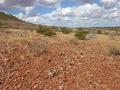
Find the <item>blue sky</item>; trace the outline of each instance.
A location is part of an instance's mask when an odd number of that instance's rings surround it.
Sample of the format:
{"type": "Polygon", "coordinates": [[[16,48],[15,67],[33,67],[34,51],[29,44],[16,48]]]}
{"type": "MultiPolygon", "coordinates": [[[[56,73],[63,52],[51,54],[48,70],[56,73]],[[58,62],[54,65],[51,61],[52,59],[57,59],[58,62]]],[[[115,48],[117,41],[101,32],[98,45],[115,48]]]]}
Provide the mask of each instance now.
{"type": "Polygon", "coordinates": [[[120,0],[0,0],[0,11],[3,12],[11,14],[25,21],[34,23],[39,24],[43,24],[53,26],[58,26],[77,27],[109,27],[120,26],[120,0]]]}

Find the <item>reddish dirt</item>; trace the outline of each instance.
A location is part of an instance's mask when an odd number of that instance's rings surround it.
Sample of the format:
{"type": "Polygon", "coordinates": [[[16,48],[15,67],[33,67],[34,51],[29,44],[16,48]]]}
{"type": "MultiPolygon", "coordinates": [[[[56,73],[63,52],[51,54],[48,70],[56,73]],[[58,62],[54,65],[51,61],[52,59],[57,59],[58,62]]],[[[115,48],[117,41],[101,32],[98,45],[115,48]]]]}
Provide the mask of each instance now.
{"type": "Polygon", "coordinates": [[[62,38],[54,37],[49,38],[47,37],[37,36],[33,36],[33,38],[27,39],[19,39],[9,40],[9,39],[0,41],[0,90],[119,90],[120,86],[120,57],[118,56],[113,56],[109,55],[108,50],[113,44],[114,42],[114,44],[119,46],[120,42],[116,41],[109,41],[93,40],[81,41],[67,40],[62,38]]]}

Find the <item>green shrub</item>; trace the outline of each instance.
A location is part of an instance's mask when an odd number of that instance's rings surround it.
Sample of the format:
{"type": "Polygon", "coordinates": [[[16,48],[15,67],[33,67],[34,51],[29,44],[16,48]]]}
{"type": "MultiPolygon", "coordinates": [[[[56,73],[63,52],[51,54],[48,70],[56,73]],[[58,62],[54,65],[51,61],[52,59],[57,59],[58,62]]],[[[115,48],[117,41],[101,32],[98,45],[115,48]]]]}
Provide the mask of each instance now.
{"type": "Polygon", "coordinates": [[[87,31],[77,31],[75,34],[75,36],[77,39],[84,40],[86,39],[86,35],[90,33],[87,31]]]}
{"type": "Polygon", "coordinates": [[[116,48],[111,48],[110,51],[110,55],[120,56],[120,50],[116,48]]]}
{"type": "Polygon", "coordinates": [[[48,36],[55,36],[57,34],[51,30],[49,30],[42,33],[45,35],[48,36]]]}
{"type": "Polygon", "coordinates": [[[64,34],[69,34],[73,31],[67,28],[61,28],[61,32],[64,34]]]}
{"type": "Polygon", "coordinates": [[[56,34],[54,31],[46,27],[40,27],[38,31],[37,29],[37,33],[40,33],[46,36],[55,36],[56,34]]]}

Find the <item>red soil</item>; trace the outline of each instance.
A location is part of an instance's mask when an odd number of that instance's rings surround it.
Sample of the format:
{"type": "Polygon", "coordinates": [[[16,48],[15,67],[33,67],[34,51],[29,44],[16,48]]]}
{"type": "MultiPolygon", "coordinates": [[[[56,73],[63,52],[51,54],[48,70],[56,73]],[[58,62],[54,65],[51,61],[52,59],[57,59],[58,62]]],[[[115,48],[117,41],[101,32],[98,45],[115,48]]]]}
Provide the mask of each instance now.
{"type": "Polygon", "coordinates": [[[19,39],[15,40],[1,40],[0,43],[0,90],[119,90],[120,86],[120,57],[114,56],[110,56],[107,51],[109,47],[111,47],[112,42],[103,42],[98,40],[78,41],[78,43],[73,43],[56,37],[48,38],[37,37],[29,40],[23,39],[24,40],[19,39]]]}

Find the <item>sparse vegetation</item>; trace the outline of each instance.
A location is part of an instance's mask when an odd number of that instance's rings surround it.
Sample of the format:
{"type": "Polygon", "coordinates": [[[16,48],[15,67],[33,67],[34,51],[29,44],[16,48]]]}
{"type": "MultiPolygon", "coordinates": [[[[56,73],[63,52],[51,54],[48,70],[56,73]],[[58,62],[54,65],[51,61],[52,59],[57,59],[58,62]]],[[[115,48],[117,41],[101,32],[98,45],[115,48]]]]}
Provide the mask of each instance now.
{"type": "Polygon", "coordinates": [[[37,33],[40,33],[46,36],[55,36],[56,35],[55,30],[54,32],[51,28],[50,30],[49,28],[44,26],[43,28],[42,25],[39,29],[38,31],[37,29],[37,33]]]}
{"type": "Polygon", "coordinates": [[[46,46],[45,41],[43,42],[31,41],[32,42],[26,41],[27,45],[27,46],[32,54],[37,57],[38,57],[44,53],[47,52],[47,44],[46,46]]]}
{"type": "Polygon", "coordinates": [[[67,28],[63,27],[62,29],[61,27],[61,32],[64,34],[69,34],[73,31],[67,28]]]}
{"type": "Polygon", "coordinates": [[[0,12],[0,28],[5,28],[18,29],[30,30],[34,30],[38,29],[38,25],[37,25],[23,21],[14,16],[0,12]]]}
{"type": "Polygon", "coordinates": [[[2,32],[3,33],[10,34],[12,31],[0,29],[0,34],[2,32]]]}
{"type": "Polygon", "coordinates": [[[70,44],[78,45],[79,43],[77,39],[71,39],[70,42],[70,44]]]}
{"type": "Polygon", "coordinates": [[[102,30],[97,30],[97,34],[102,34],[102,30]]]}
{"type": "Polygon", "coordinates": [[[3,25],[3,22],[0,22],[0,26],[3,25]]]}
{"type": "Polygon", "coordinates": [[[90,33],[87,31],[77,31],[75,34],[75,36],[77,39],[84,40],[86,39],[86,35],[90,33]]]}
{"type": "Polygon", "coordinates": [[[115,36],[117,36],[113,34],[109,34],[109,36],[111,40],[115,40],[115,36]]]}
{"type": "Polygon", "coordinates": [[[111,48],[110,51],[110,55],[120,56],[120,49],[115,48],[111,48]]]}

